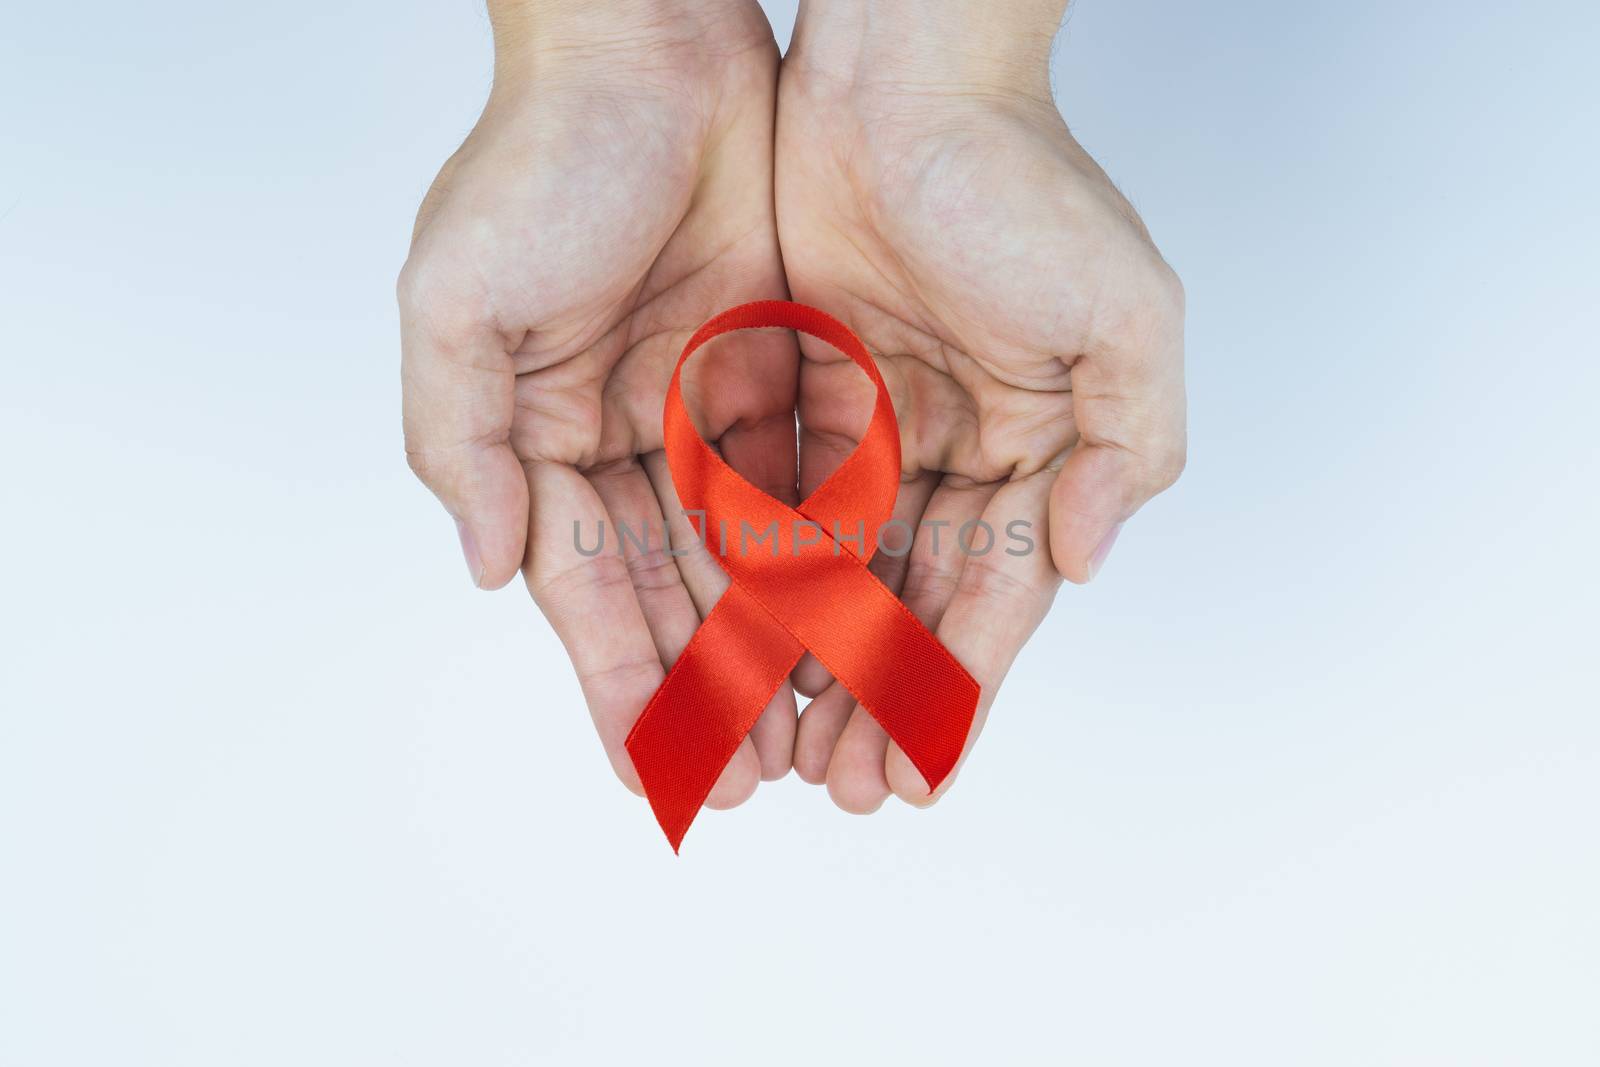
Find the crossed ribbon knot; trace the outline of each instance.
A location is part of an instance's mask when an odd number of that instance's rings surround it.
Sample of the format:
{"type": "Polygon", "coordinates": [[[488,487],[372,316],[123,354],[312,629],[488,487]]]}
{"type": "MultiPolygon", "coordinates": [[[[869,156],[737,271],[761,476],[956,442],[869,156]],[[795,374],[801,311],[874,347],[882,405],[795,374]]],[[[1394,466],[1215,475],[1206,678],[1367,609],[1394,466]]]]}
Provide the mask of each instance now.
{"type": "Polygon", "coordinates": [[[626,745],[658,821],[675,851],[719,776],[776,691],[807,649],[873,715],[934,790],[954,768],[971,728],[980,686],[939,641],[866,566],[881,527],[891,518],[902,466],[898,428],[888,390],[865,346],[848,327],[817,309],[786,301],[761,301],[735,307],[708,320],[688,341],[671,378],[664,406],[664,448],[682,506],[702,515],[704,539],[733,581],[688,643],[628,736],[626,745]],[[868,375],[877,390],[873,413],[861,442],[836,471],[797,507],[790,507],[748,483],[699,437],[684,405],[680,384],[683,366],[698,348],[724,332],[779,326],[812,335],[844,353],[868,375]],[[766,533],[776,527],[771,551],[743,552],[746,528],[766,533]],[[732,527],[742,532],[731,552],[726,536],[709,536],[732,527]]]}

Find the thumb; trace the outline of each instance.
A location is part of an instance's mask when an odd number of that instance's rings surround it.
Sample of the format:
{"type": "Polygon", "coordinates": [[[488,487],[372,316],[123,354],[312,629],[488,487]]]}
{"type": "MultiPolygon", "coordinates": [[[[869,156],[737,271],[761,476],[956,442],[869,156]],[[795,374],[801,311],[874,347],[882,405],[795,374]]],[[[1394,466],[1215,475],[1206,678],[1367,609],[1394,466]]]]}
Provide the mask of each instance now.
{"type": "Polygon", "coordinates": [[[470,575],[477,587],[499,589],[516,575],[523,558],[528,519],[528,491],[525,475],[509,443],[513,412],[515,374],[512,360],[481,296],[435,281],[439,274],[410,260],[400,275],[398,290],[401,317],[403,408],[406,455],[410,466],[455,519],[470,575]]]}
{"type": "Polygon", "coordinates": [[[1078,584],[1090,581],[1103,564],[1124,522],[1151,498],[1172,485],[1185,467],[1186,429],[1182,325],[1182,290],[1172,277],[1173,299],[1156,302],[1120,323],[1110,343],[1099,344],[1074,363],[1071,372],[1075,421],[1080,439],[1068,455],[1049,496],[1050,545],[1054,563],[1063,577],[1078,584]]]}

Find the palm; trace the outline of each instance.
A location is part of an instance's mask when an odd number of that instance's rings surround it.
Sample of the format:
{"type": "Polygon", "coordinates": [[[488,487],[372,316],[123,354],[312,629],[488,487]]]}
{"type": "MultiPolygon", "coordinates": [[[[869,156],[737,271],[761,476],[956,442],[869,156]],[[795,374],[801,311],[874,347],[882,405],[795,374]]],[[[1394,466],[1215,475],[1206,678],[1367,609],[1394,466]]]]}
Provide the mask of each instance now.
{"type": "MultiPolygon", "coordinates": [[[[1095,316],[1106,313],[1095,298],[1115,282],[1101,250],[1145,233],[1135,214],[1069,134],[1052,106],[1012,101],[977,101],[944,106],[937,115],[899,114],[883,109],[843,120],[836,109],[792,107],[786,83],[778,150],[779,211],[786,268],[796,296],[839,308],[880,356],[880,365],[897,395],[909,465],[987,481],[1029,473],[1055,458],[1076,440],[1069,366],[1084,346],[1095,316]]],[[[825,420],[839,405],[824,402],[849,386],[848,366],[813,361],[805,366],[804,396],[817,398],[815,417],[825,420]]]]}

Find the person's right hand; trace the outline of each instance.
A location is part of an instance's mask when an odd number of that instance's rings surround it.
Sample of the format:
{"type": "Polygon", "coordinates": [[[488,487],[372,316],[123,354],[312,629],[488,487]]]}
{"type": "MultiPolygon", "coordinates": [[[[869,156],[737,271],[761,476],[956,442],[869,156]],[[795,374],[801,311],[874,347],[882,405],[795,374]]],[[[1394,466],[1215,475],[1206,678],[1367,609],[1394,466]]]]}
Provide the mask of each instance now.
{"type": "MultiPolygon", "coordinates": [[[[707,317],[738,302],[786,296],[772,207],[772,127],[778,55],[761,9],[746,0],[625,0],[601,6],[573,0],[491,4],[497,51],[493,91],[478,125],[442,169],[419,211],[411,251],[400,277],[406,452],[412,467],[456,520],[473,582],[498,589],[522,568],[527,585],[569,651],[608,758],[627,787],[642,791],[624,746],[629,729],[729,579],[702,546],[676,559],[659,536],[666,516],[677,547],[697,543],[679,507],[661,450],[663,392],[685,340],[707,317]],[[647,552],[618,545],[617,524],[655,531],[647,552]],[[575,523],[589,549],[604,522],[606,551],[590,558],[576,550],[575,523]]],[[[695,362],[718,383],[703,399],[701,428],[745,478],[783,500],[795,500],[794,412],[797,351],[787,334],[750,333],[735,350],[712,346],[695,362]]],[[[795,728],[795,696],[785,684],[723,774],[707,805],[727,808],[749,797],[760,777],[779,778],[789,769],[795,728]]]]}

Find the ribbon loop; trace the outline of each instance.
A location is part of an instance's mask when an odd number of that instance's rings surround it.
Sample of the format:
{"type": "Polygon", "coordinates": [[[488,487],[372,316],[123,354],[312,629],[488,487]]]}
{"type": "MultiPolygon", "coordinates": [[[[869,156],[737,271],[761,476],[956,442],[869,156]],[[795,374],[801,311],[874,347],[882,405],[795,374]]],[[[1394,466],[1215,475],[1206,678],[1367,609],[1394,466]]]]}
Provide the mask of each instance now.
{"type": "Polygon", "coordinates": [[[909,757],[933,790],[953,770],[973,721],[979,693],[977,683],[899,599],[866,568],[882,527],[889,521],[899,483],[901,459],[898,427],[887,388],[866,348],[848,327],[817,309],[785,301],[763,301],[738,306],[709,319],[688,341],[669,383],[663,417],[666,456],[684,509],[704,513],[704,536],[733,582],[688,643],[629,735],[627,747],[661,827],[675,851],[717,779],[775,692],[807,649],[851,692],[909,757]],[[873,411],[860,443],[841,466],[797,508],[788,507],[743,479],[698,435],[684,405],[681,388],[682,367],[699,347],[725,332],[778,326],[810,334],[840,350],[867,374],[877,389],[873,411]]]}

